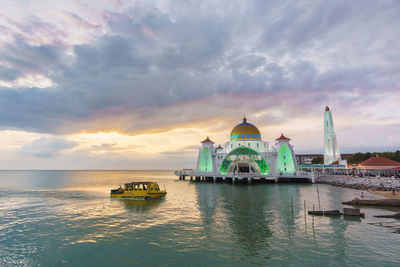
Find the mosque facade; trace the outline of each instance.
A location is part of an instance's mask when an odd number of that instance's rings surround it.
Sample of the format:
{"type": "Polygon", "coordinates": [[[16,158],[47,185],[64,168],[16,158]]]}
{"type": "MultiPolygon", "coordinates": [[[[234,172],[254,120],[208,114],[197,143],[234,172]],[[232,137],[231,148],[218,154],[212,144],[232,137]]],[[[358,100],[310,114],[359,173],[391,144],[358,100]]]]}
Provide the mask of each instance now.
{"type": "Polygon", "coordinates": [[[208,137],[202,141],[199,150],[197,163],[195,171],[199,173],[208,173],[211,175],[229,175],[248,174],[264,176],[296,175],[297,167],[295,156],[294,149],[290,142],[290,138],[285,137],[282,133],[272,146],[267,142],[262,140],[260,132],[256,126],[247,122],[247,118],[243,118],[243,122],[235,126],[232,130],[230,136],[230,140],[223,144],[216,146],[214,142],[208,137]]]}

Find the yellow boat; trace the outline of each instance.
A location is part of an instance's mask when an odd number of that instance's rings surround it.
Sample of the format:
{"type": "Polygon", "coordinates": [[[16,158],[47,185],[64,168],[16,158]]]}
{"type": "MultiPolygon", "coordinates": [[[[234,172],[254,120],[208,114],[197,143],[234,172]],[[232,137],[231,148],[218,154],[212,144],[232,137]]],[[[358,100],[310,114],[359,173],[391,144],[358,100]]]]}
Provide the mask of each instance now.
{"type": "Polygon", "coordinates": [[[150,199],[164,197],[168,193],[164,190],[160,190],[158,184],[154,182],[132,182],[130,183],[126,183],[122,189],[121,185],[119,188],[111,190],[110,197],[117,198],[126,198],[139,199],[141,200],[146,199],[150,199]]]}

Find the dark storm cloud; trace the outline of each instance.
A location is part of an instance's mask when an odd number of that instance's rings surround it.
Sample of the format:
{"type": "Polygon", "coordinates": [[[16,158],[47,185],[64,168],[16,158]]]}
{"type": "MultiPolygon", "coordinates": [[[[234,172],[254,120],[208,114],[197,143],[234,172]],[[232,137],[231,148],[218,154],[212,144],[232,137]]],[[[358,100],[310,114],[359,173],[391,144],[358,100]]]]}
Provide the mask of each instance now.
{"type": "MultiPolygon", "coordinates": [[[[121,131],[136,132],[184,124],[217,116],[233,116],[232,113],[246,111],[254,112],[264,105],[256,103],[258,98],[270,97],[264,106],[278,106],[280,101],[287,101],[283,96],[296,98],[290,102],[306,111],[313,105],[304,105],[304,100],[319,106],[344,92],[356,92],[372,99],[378,91],[392,92],[398,89],[399,63],[394,59],[399,46],[400,20],[398,16],[399,4],[395,1],[374,2],[370,1],[306,1],[278,2],[255,1],[243,3],[233,2],[225,6],[211,2],[194,3],[176,2],[174,6],[162,9],[150,5],[135,6],[121,12],[105,11],[100,14],[105,23],[107,33],[88,42],[69,46],[52,43],[40,45],[30,43],[26,33],[36,34],[35,29],[21,26],[24,35],[15,33],[15,41],[0,48],[0,61],[8,63],[0,68],[0,80],[11,82],[26,74],[40,74],[50,79],[54,84],[49,88],[0,88],[0,127],[42,132],[60,133],[117,129],[121,131]],[[201,107],[198,101],[216,99],[214,106],[201,107]],[[301,95],[313,92],[312,99],[306,99],[301,95]],[[232,103],[235,96],[241,100],[241,104],[232,103]],[[198,104],[186,105],[193,102],[198,104]]],[[[81,26],[100,33],[99,26],[73,13],[65,13],[81,26]]],[[[51,24],[37,23],[37,27],[43,32],[51,32],[51,24]]],[[[361,101],[348,97],[349,102],[361,101]]]]}

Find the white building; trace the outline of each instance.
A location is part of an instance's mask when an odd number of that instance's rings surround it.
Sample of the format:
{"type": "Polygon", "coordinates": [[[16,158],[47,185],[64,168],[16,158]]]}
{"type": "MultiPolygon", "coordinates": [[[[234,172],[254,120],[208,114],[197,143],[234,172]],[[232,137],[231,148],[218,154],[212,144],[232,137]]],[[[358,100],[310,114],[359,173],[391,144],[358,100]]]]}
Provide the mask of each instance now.
{"type": "Polygon", "coordinates": [[[281,134],[275,141],[272,147],[267,141],[262,141],[260,132],[257,127],[250,123],[244,118],[242,123],[235,126],[232,130],[230,136],[230,140],[221,146],[216,147],[213,142],[208,137],[203,141],[199,151],[196,169],[195,171],[201,173],[219,174],[223,175],[243,173],[248,173],[259,174],[264,176],[287,175],[294,175],[297,169],[297,164],[295,159],[295,155],[293,147],[290,143],[290,139],[281,134]]]}
{"type": "Polygon", "coordinates": [[[321,154],[296,154],[296,161],[298,165],[311,165],[314,158],[321,157],[325,156],[321,154]]]}

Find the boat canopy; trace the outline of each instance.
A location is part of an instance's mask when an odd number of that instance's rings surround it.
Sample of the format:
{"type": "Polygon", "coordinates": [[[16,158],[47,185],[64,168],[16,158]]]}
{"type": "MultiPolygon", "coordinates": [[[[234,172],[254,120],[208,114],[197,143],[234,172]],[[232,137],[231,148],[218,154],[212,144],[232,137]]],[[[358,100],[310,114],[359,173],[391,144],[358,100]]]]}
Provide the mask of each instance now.
{"type": "Polygon", "coordinates": [[[128,185],[137,185],[142,184],[146,185],[154,183],[155,182],[131,182],[129,183],[125,183],[126,187],[128,185]]]}

